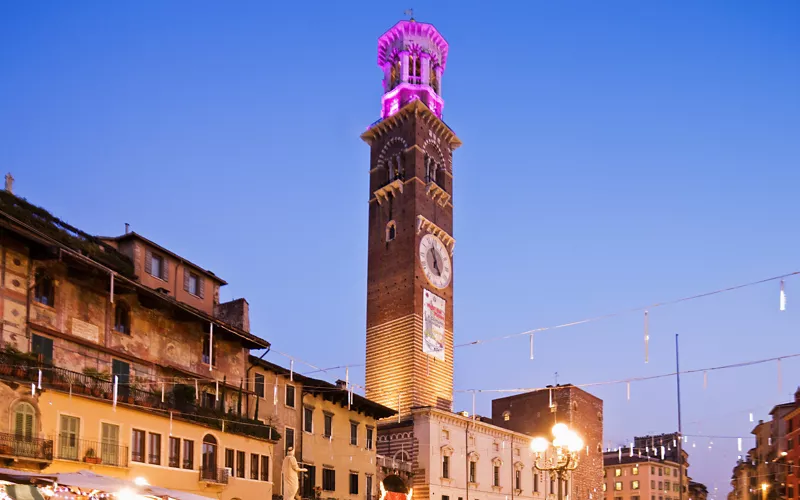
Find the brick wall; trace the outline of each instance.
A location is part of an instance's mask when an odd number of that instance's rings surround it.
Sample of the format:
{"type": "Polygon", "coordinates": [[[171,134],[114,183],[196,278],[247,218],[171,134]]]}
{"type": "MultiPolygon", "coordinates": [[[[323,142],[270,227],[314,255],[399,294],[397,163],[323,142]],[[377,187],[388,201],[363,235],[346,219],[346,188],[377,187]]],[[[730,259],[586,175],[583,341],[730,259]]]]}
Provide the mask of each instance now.
{"type": "Polygon", "coordinates": [[[494,400],[492,404],[492,421],[496,425],[532,436],[543,436],[552,440],[551,429],[556,422],[563,422],[580,435],[589,450],[580,454],[579,466],[573,475],[573,483],[569,486],[575,500],[598,499],[602,497],[603,456],[602,451],[603,429],[603,404],[602,400],[576,387],[569,385],[560,385],[548,390],[536,391],[494,400]],[[555,411],[550,409],[551,393],[555,411]],[[503,415],[508,411],[508,421],[503,415]]]}

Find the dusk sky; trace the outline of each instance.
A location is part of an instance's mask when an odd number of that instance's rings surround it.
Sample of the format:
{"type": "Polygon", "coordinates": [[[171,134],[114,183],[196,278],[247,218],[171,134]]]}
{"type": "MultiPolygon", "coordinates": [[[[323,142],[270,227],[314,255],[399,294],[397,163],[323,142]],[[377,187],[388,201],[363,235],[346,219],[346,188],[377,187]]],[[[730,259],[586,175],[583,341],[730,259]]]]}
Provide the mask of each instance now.
{"type": "MultiPolygon", "coordinates": [[[[451,45],[443,83],[444,119],[465,144],[454,153],[455,344],[570,322],[798,271],[800,240],[800,2],[708,1],[657,2],[365,2],[5,2],[0,8],[0,167],[16,177],[15,192],[92,234],[117,235],[130,227],[228,280],[221,299],[248,298],[253,332],[274,344],[268,360],[289,366],[283,351],[322,368],[351,364],[350,380],[364,384],[369,149],[358,137],[379,115],[382,74],[376,64],[376,39],[412,6],[417,20],[434,24],[451,45]]],[[[675,369],[674,334],[680,334],[681,368],[689,370],[800,353],[800,276],[786,279],[788,310],[779,312],[779,281],[650,310],[650,362],[645,365],[642,312],[537,334],[532,362],[526,337],[455,349],[455,390],[539,387],[555,382],[581,384],[669,373],[675,369]]],[[[704,389],[702,373],[682,377],[684,433],[689,434],[690,475],[724,499],[735,460],[753,446],[749,413],[766,420],[773,405],[790,400],[800,381],[800,357],[748,367],[710,372],[704,389]],[[736,436],[747,437],[738,453],[736,436]]],[[[632,383],[628,402],[625,383],[586,388],[605,401],[605,446],[628,444],[635,435],[676,431],[675,378],[632,383]]],[[[477,394],[477,413],[489,415],[492,394],[477,394]]],[[[457,393],[456,410],[471,410],[471,394],[457,393]]],[[[344,370],[332,370],[321,378],[345,378],[344,370]]],[[[295,362],[300,373],[313,369],[295,362]]]]}

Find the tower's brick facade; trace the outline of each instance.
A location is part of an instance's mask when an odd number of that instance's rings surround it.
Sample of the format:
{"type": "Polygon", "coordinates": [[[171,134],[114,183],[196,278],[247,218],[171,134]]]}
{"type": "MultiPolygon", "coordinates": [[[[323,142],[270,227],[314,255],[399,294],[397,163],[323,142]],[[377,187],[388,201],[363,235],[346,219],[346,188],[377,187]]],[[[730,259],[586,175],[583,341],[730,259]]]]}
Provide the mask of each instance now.
{"type": "Polygon", "coordinates": [[[535,391],[499,399],[492,401],[492,419],[494,424],[532,436],[542,436],[552,439],[551,430],[556,422],[566,423],[569,427],[580,435],[587,447],[585,452],[581,453],[578,467],[573,474],[573,483],[569,485],[571,497],[577,500],[602,499],[603,465],[602,443],[603,439],[603,401],[596,397],[574,386],[568,384],[553,386],[546,390],[535,391]]]}
{"type": "Polygon", "coordinates": [[[371,145],[367,314],[366,395],[371,399],[406,413],[413,407],[428,406],[451,410],[453,385],[453,279],[443,290],[433,286],[424,273],[419,256],[420,240],[429,233],[446,242],[452,241],[453,217],[452,192],[452,149],[460,143],[449,129],[419,100],[414,100],[361,136],[371,145]],[[445,300],[445,324],[444,361],[423,352],[423,296],[426,290],[445,300]],[[435,174],[430,171],[430,161],[440,165],[435,174]],[[397,169],[397,177],[389,173],[391,167],[397,169]]]}

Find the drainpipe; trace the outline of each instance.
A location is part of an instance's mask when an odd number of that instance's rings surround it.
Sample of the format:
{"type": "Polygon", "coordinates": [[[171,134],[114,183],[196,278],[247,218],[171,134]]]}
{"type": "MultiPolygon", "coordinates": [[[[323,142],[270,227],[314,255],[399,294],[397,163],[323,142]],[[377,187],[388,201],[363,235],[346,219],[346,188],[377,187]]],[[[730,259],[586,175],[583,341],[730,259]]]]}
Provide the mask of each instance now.
{"type": "MultiPolygon", "coordinates": [[[[255,365],[251,364],[250,365],[246,370],[246,372],[245,379],[248,380],[248,387],[249,385],[249,373],[252,368],[255,365]]],[[[263,357],[270,352],[271,348],[271,344],[265,351],[258,359],[263,361],[263,357]]],[[[249,396],[246,403],[246,411],[249,419],[249,396]]],[[[270,432],[270,437],[272,434],[270,430],[270,432]]],[[[255,396],[258,397],[258,395],[255,396]]]]}

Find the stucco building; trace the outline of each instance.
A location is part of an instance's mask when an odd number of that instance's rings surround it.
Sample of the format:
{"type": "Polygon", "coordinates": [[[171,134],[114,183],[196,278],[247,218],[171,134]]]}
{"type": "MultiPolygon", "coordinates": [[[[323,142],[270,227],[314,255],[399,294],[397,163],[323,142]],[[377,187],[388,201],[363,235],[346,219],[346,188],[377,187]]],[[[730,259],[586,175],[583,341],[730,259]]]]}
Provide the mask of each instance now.
{"type": "Polygon", "coordinates": [[[273,443],[281,437],[272,426],[248,417],[241,404],[248,391],[245,381],[249,350],[269,348],[269,343],[250,332],[246,302],[219,303],[219,287],[226,283],[211,272],[131,231],[118,238],[97,238],[71,226],[51,214],[11,194],[10,180],[0,196],[0,306],[3,316],[0,340],[0,460],[3,466],[47,472],[69,472],[88,469],[100,474],[130,479],[143,478],[151,484],[188,491],[225,500],[264,497],[272,494],[273,443]]]}

